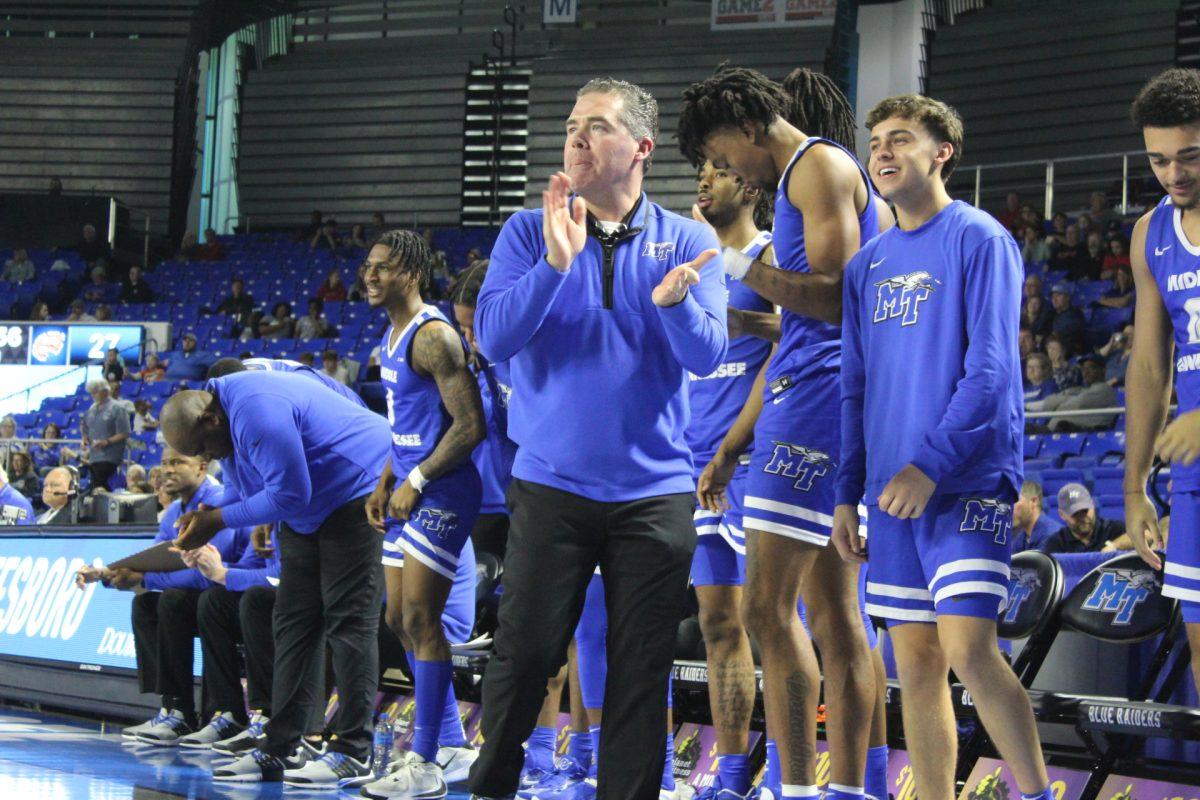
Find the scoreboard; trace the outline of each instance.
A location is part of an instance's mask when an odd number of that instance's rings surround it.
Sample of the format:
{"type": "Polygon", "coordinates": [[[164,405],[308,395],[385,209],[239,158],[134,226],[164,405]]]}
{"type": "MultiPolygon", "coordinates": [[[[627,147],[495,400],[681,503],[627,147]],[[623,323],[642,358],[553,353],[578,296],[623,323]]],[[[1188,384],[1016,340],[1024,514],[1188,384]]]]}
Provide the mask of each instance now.
{"type": "Polygon", "coordinates": [[[74,324],[64,323],[0,323],[0,366],[52,366],[79,365],[102,362],[109,348],[116,348],[127,363],[137,363],[141,361],[144,327],[139,325],[74,324]]]}

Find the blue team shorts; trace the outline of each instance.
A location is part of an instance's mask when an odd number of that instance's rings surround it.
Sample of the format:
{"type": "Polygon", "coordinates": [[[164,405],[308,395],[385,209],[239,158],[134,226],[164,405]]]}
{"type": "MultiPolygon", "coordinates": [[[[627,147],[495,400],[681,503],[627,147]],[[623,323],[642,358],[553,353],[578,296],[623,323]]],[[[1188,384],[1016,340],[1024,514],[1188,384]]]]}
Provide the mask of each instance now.
{"type": "Polygon", "coordinates": [[[729,508],[722,512],[713,512],[702,508],[698,505],[693,515],[698,538],[691,571],[692,581],[695,586],[730,585],[743,586],[745,575],[745,536],[742,524],[745,484],[749,469],[747,465],[738,465],[725,493],[729,508]]]}
{"type": "Polygon", "coordinates": [[[938,616],[949,615],[995,619],[1007,599],[1011,550],[1013,490],[1009,486],[997,491],[968,494],[936,495],[931,498],[921,518],[902,521],[880,511],[877,503],[867,506],[870,529],[868,540],[869,575],[866,590],[866,609],[869,614],[886,619],[889,626],[910,622],[935,623],[938,616]]]}
{"type": "Polygon", "coordinates": [[[832,516],[835,503],[834,484],[840,452],[840,392],[837,372],[823,373],[791,384],[766,400],[754,432],[755,442],[745,494],[743,517],[743,529],[771,533],[819,546],[827,545],[832,532],[832,516]]]}
{"type": "Polygon", "coordinates": [[[386,566],[402,566],[405,556],[412,557],[449,580],[454,580],[459,567],[460,555],[469,539],[479,512],[482,492],[481,482],[477,472],[473,468],[469,470],[457,470],[449,475],[429,483],[407,521],[402,524],[390,525],[384,541],[382,562],[386,566]]]}
{"type": "MultiPolygon", "coordinates": [[[[443,631],[450,644],[460,644],[469,641],[475,625],[476,593],[477,578],[475,554],[473,545],[468,537],[459,554],[457,568],[442,616],[443,631]]],[[[384,565],[403,569],[404,563],[404,552],[397,543],[395,552],[384,551],[384,565]]],[[[402,540],[404,524],[389,517],[386,521],[388,530],[385,546],[389,540],[398,541],[402,540]]]]}
{"type": "Polygon", "coordinates": [[[1200,526],[1200,492],[1173,492],[1171,498],[1171,517],[1164,569],[1163,595],[1179,599],[1185,622],[1191,624],[1200,624],[1200,526]]]}

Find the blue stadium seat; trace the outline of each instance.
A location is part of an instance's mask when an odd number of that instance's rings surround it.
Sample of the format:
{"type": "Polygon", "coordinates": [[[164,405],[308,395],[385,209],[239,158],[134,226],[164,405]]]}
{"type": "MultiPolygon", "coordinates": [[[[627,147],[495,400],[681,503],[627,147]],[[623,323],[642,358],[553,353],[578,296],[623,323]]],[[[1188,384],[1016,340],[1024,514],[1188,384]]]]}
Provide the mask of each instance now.
{"type": "Polygon", "coordinates": [[[1042,485],[1046,497],[1054,497],[1063,486],[1070,483],[1083,483],[1083,474],[1079,469],[1047,469],[1042,472],[1042,485]]]}
{"type": "Polygon", "coordinates": [[[1123,490],[1124,468],[1120,466],[1098,466],[1092,470],[1094,492],[1098,494],[1121,494],[1123,490]]]}
{"type": "Polygon", "coordinates": [[[12,414],[13,419],[18,427],[27,428],[37,426],[39,415],[37,412],[24,413],[12,414]]]}
{"type": "Polygon", "coordinates": [[[1023,462],[1023,467],[1027,477],[1032,472],[1037,472],[1039,473],[1043,470],[1055,467],[1054,459],[1049,459],[1035,458],[1033,459],[1028,459],[1023,462]]]}
{"type": "Polygon", "coordinates": [[[1039,453],[1043,457],[1051,454],[1068,456],[1081,455],[1087,435],[1078,433],[1070,434],[1054,434],[1042,437],[1042,447],[1039,453]]]}
{"type": "Polygon", "coordinates": [[[1024,437],[1023,453],[1024,459],[1030,459],[1036,457],[1039,453],[1042,446],[1042,437],[1037,435],[1028,435],[1024,437]]]}
{"type": "Polygon", "coordinates": [[[1097,456],[1086,455],[1067,457],[1062,463],[1063,468],[1080,470],[1086,473],[1098,465],[1099,461],[1097,456]]]}

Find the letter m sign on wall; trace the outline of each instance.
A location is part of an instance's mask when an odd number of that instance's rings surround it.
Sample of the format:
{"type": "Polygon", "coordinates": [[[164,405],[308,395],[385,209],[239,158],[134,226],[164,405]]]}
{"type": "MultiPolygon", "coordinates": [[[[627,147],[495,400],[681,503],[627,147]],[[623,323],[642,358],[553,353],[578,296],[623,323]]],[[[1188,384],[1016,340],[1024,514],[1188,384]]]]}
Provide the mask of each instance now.
{"type": "Polygon", "coordinates": [[[544,6],[544,23],[564,23],[573,24],[576,20],[576,8],[578,0],[543,0],[544,6]]]}

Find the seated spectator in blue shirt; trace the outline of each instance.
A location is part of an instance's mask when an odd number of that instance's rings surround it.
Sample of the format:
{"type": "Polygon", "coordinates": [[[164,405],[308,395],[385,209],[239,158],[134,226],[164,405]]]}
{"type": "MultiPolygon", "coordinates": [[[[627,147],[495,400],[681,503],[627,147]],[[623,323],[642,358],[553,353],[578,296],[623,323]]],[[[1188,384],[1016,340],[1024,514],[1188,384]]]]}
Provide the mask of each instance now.
{"type": "MultiPolygon", "coordinates": [[[[51,442],[41,442],[30,446],[29,453],[33,460],[35,471],[43,477],[52,469],[62,464],[62,445],[51,442]]],[[[47,440],[54,440],[62,438],[59,426],[53,422],[49,422],[42,428],[41,438],[47,440]]]]}
{"type": "Polygon", "coordinates": [[[1071,483],[1062,487],[1058,494],[1058,509],[1060,517],[1066,525],[1043,541],[1038,549],[1046,554],[1100,552],[1110,540],[1118,539],[1124,532],[1124,521],[1104,520],[1097,516],[1093,499],[1087,489],[1080,483],[1071,483]]]}
{"type": "Polygon", "coordinates": [[[1068,359],[1070,352],[1067,344],[1058,336],[1052,333],[1045,341],[1044,345],[1046,353],[1049,358],[1053,377],[1060,391],[1082,385],[1082,373],[1079,367],[1068,359]]]}
{"type": "Polygon", "coordinates": [[[1114,285],[1096,302],[1101,306],[1111,308],[1125,308],[1131,306],[1135,299],[1135,288],[1132,275],[1131,268],[1127,266],[1120,266],[1114,273],[1114,285]]]}
{"type": "Polygon", "coordinates": [[[1060,283],[1053,286],[1051,290],[1051,303],[1054,314],[1051,329],[1068,347],[1070,353],[1076,353],[1080,351],[1086,328],[1086,320],[1082,312],[1071,304],[1071,288],[1068,284],[1060,283]]]}
{"type": "Polygon", "coordinates": [[[118,299],[120,288],[118,284],[112,284],[107,281],[107,273],[103,267],[97,266],[90,271],[90,282],[84,286],[80,293],[80,299],[92,303],[112,303],[118,299]]]}
{"type": "Polygon", "coordinates": [[[1044,336],[1050,333],[1053,319],[1053,311],[1046,305],[1045,298],[1038,294],[1026,298],[1023,306],[1021,323],[1026,326],[1037,336],[1044,336]]]}
{"type": "Polygon", "coordinates": [[[168,379],[185,380],[203,380],[211,363],[211,356],[207,353],[196,348],[197,340],[193,333],[189,332],[184,335],[180,351],[172,354],[166,359],[167,369],[164,377],[168,379]]]}
{"type": "Polygon", "coordinates": [[[1026,359],[1025,366],[1024,397],[1026,403],[1042,399],[1058,391],[1057,385],[1053,379],[1049,359],[1044,353],[1034,352],[1026,359]]]}
{"type": "Polygon", "coordinates": [[[1097,350],[1097,353],[1106,359],[1105,368],[1105,378],[1109,385],[1119,389],[1125,385],[1125,377],[1132,350],[1132,343],[1134,328],[1133,324],[1128,324],[1113,334],[1108,343],[1097,350]]]}
{"type": "Polygon", "coordinates": [[[1034,267],[1043,266],[1050,256],[1050,248],[1043,236],[1043,232],[1039,226],[1031,225],[1026,225],[1023,231],[1022,259],[1027,269],[1034,267]]]}
{"type": "MultiPolygon", "coordinates": [[[[1051,395],[1039,401],[1027,402],[1026,411],[1051,411],[1058,412],[1113,408],[1117,406],[1116,390],[1105,381],[1104,362],[1100,356],[1092,353],[1079,360],[1084,384],[1051,395]]],[[[1050,417],[1045,427],[1052,432],[1064,432],[1086,430],[1110,429],[1115,421],[1115,414],[1079,413],[1050,417]]]]}
{"type": "Polygon", "coordinates": [[[1038,550],[1041,544],[1058,530],[1059,526],[1044,510],[1044,493],[1042,485],[1033,480],[1026,480],[1022,485],[1019,498],[1013,507],[1012,542],[1012,553],[1030,550],[1038,550]]]}

